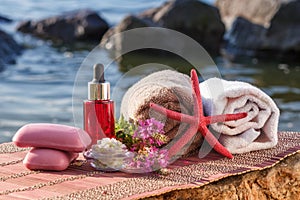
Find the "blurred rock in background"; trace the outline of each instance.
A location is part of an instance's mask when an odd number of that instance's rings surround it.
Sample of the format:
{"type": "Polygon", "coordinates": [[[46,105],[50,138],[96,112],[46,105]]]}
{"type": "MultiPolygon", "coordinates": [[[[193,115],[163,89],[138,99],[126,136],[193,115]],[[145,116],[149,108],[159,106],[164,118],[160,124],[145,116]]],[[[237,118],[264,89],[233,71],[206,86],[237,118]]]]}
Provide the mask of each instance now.
{"type": "Polygon", "coordinates": [[[281,2],[283,2],[283,0],[250,0],[252,1],[246,0],[216,0],[215,4],[216,6],[220,11],[221,17],[222,15],[222,20],[226,26],[226,29],[230,29],[233,23],[237,17],[242,17],[255,24],[257,24],[263,26],[269,26],[270,21],[280,6],[281,2]]]}
{"type": "Polygon", "coordinates": [[[37,21],[31,20],[22,22],[18,25],[17,30],[21,32],[26,33],[32,34],[39,37],[52,40],[56,42],[70,43],[78,41],[91,41],[95,40],[99,41],[105,32],[108,30],[109,26],[107,22],[103,19],[95,12],[91,10],[86,9],[82,10],[78,10],[64,13],[64,14],[57,16],[50,17],[42,20],[37,21]]]}
{"type": "MultiPolygon", "coordinates": [[[[4,70],[6,64],[11,64],[16,62],[16,56],[20,54],[21,52],[22,47],[14,40],[12,36],[0,29],[0,72],[4,70]]],[[[10,23],[12,20],[3,16],[0,16],[0,22],[10,23]]]]}
{"type": "MultiPolygon", "coordinates": [[[[137,15],[130,15],[126,17],[118,24],[107,32],[103,37],[101,43],[104,47],[118,51],[124,48],[124,42],[122,37],[118,38],[113,41],[109,38],[113,35],[131,29],[145,27],[159,27],[166,28],[178,31],[192,38],[204,47],[206,51],[212,55],[218,55],[222,43],[225,30],[225,26],[222,22],[217,8],[206,4],[197,0],[176,0],[172,1],[168,1],[158,8],[153,8],[145,11],[137,15]]],[[[158,55],[167,55],[167,57],[171,56],[170,53],[159,50],[153,51],[155,50],[140,50],[137,52],[152,55],[156,53],[158,55]]],[[[125,65],[136,65],[131,63],[130,55],[123,55],[119,62],[125,65]]],[[[181,48],[178,40],[178,43],[173,43],[173,49],[181,48]]],[[[145,38],[148,36],[145,33],[145,38]]]]}
{"type": "Polygon", "coordinates": [[[269,58],[281,60],[300,60],[300,0],[256,0],[252,1],[240,0],[217,0],[216,5],[220,10],[223,22],[225,23],[228,30],[224,38],[226,42],[225,45],[225,53],[227,57],[234,58],[242,56],[246,56],[262,58],[269,58]]]}

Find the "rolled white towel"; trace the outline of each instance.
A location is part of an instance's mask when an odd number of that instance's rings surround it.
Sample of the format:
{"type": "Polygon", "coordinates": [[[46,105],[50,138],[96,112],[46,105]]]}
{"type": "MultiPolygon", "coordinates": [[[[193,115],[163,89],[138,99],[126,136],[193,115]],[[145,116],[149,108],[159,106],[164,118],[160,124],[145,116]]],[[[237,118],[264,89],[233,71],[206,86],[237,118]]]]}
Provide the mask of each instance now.
{"type": "Polygon", "coordinates": [[[212,129],[220,134],[220,142],[232,153],[243,153],[258,150],[271,148],[276,146],[278,139],[277,135],[279,118],[279,110],[274,101],[265,93],[261,90],[248,83],[236,81],[228,81],[216,78],[211,78],[201,83],[200,87],[204,109],[206,115],[228,114],[242,112],[247,112],[248,116],[242,119],[234,121],[230,121],[222,123],[216,123],[211,125],[212,129]]]}

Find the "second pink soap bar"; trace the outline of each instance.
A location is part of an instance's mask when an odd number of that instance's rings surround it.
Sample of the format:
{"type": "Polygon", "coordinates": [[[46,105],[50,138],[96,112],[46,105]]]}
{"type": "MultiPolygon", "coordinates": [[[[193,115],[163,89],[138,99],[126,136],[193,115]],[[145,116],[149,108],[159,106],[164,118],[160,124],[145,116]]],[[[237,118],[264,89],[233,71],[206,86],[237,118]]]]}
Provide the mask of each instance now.
{"type": "Polygon", "coordinates": [[[83,130],[79,128],[74,127],[65,125],[54,124],[44,123],[35,123],[26,125],[19,129],[13,138],[14,144],[20,147],[29,147],[50,148],[57,149],[66,151],[77,152],[81,152],[85,150],[89,147],[91,143],[91,139],[89,135],[83,130]]]}
{"type": "Polygon", "coordinates": [[[67,169],[67,168],[72,161],[78,157],[78,153],[67,152],[59,150],[51,149],[37,148],[33,148],[33,149],[29,151],[23,161],[23,163],[28,169],[35,170],[46,170],[61,171],[67,169]]]}

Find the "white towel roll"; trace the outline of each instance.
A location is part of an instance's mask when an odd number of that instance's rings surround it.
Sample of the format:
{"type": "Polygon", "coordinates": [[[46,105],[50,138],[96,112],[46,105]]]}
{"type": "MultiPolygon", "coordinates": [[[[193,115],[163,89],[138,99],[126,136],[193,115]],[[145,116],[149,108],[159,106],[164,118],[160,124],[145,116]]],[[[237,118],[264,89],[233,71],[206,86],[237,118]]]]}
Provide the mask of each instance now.
{"type": "Polygon", "coordinates": [[[201,83],[200,88],[204,107],[204,111],[206,115],[228,114],[242,112],[247,112],[248,116],[239,120],[212,124],[211,128],[215,131],[221,134],[219,140],[231,153],[242,153],[274,147],[277,143],[278,139],[277,135],[279,118],[279,110],[274,101],[265,93],[261,90],[248,83],[236,81],[228,81],[216,78],[211,78],[201,83]]]}

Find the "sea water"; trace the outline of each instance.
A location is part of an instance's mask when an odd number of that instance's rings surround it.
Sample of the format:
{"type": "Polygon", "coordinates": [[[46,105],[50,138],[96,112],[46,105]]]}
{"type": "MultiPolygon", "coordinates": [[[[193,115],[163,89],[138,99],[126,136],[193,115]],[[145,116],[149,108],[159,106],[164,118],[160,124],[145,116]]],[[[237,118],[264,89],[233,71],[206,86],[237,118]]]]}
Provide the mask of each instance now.
{"type": "MultiPolygon", "coordinates": [[[[53,123],[81,126],[81,124],[76,124],[76,113],[81,112],[81,104],[72,104],[72,96],[77,73],[82,63],[94,46],[84,47],[78,47],[71,49],[63,46],[57,47],[53,46],[50,41],[41,40],[34,37],[16,32],[15,28],[20,21],[28,19],[37,20],[62,13],[68,11],[85,8],[90,8],[98,12],[112,26],[119,22],[125,15],[138,13],[144,10],[161,5],[165,1],[159,0],[94,0],[84,1],[76,0],[54,1],[42,0],[38,1],[32,0],[1,0],[0,9],[0,14],[14,20],[11,24],[0,23],[0,28],[11,34],[17,41],[26,47],[22,54],[17,57],[16,64],[7,65],[4,71],[0,72],[0,143],[10,141],[15,132],[24,124],[40,122],[53,123]]],[[[300,63],[290,65],[274,61],[262,61],[255,59],[245,63],[231,63],[221,58],[216,58],[215,60],[223,78],[230,80],[237,80],[246,81],[259,87],[274,99],[281,111],[279,130],[285,130],[300,131],[298,120],[300,116],[300,63]]],[[[117,116],[122,96],[126,90],[148,72],[144,71],[136,71],[136,73],[122,79],[122,87],[118,87],[119,94],[113,96],[116,103],[117,116]]],[[[111,85],[113,94],[117,82],[125,74],[114,61],[106,71],[106,76],[111,85]]],[[[109,59],[109,55],[101,51],[102,59],[109,59]]],[[[75,88],[76,93],[81,88],[75,88]]],[[[81,91],[84,96],[86,91],[81,91]]]]}

